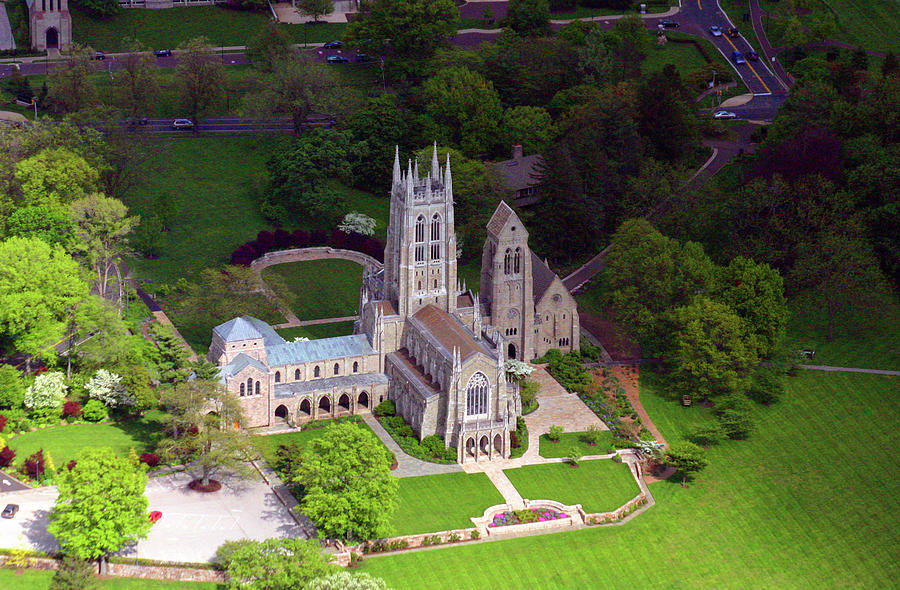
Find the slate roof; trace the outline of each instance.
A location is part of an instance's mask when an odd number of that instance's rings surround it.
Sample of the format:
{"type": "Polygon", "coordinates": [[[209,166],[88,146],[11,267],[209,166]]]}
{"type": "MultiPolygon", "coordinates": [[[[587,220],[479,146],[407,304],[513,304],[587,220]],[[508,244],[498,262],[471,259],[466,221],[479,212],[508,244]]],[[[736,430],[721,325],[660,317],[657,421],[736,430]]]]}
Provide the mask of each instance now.
{"type": "Polygon", "coordinates": [[[539,301],[557,276],[534,252],[531,252],[532,262],[533,290],[533,298],[535,302],[539,301]]]}
{"type": "Polygon", "coordinates": [[[466,308],[474,306],[474,300],[472,296],[471,291],[467,291],[457,296],[457,308],[466,308]]]}
{"type": "Polygon", "coordinates": [[[417,392],[422,394],[427,399],[431,398],[440,394],[440,390],[432,383],[416,365],[409,356],[407,349],[403,348],[395,352],[388,354],[386,359],[390,362],[409,378],[418,383],[417,392]]]}
{"type": "Polygon", "coordinates": [[[499,235],[510,216],[514,214],[513,210],[508,205],[505,201],[501,201],[488,223],[486,227],[488,233],[495,236],[499,235]]]}
{"type": "Polygon", "coordinates": [[[334,389],[350,389],[354,386],[370,386],[388,384],[388,377],[382,373],[359,374],[285,383],[274,385],[274,398],[287,398],[302,395],[316,391],[328,391],[334,389]]]}
{"type": "Polygon", "coordinates": [[[226,377],[231,378],[238,374],[248,366],[255,367],[264,373],[268,373],[268,368],[260,361],[243,353],[240,353],[232,359],[232,361],[220,368],[219,376],[222,378],[226,377]]]}
{"type": "Polygon", "coordinates": [[[353,335],[327,338],[298,342],[289,342],[278,345],[266,347],[267,359],[270,367],[347,357],[376,354],[365,334],[355,334],[353,335]]]}
{"type": "Polygon", "coordinates": [[[469,330],[465,328],[457,318],[440,309],[434,305],[430,304],[417,311],[412,317],[410,321],[424,332],[431,335],[445,349],[445,353],[449,358],[454,347],[458,349],[460,354],[460,360],[464,361],[473,355],[479,353],[485,354],[493,358],[491,352],[477,341],[469,330]]]}
{"type": "Polygon", "coordinates": [[[263,321],[247,315],[244,315],[228,321],[214,328],[214,332],[220,336],[226,343],[230,342],[253,339],[263,338],[266,347],[286,343],[270,325],[263,321]]]}
{"type": "Polygon", "coordinates": [[[499,173],[503,180],[505,187],[514,191],[519,191],[539,184],[537,173],[538,166],[542,161],[542,155],[535,154],[513,159],[499,162],[492,164],[493,168],[499,173]]]}

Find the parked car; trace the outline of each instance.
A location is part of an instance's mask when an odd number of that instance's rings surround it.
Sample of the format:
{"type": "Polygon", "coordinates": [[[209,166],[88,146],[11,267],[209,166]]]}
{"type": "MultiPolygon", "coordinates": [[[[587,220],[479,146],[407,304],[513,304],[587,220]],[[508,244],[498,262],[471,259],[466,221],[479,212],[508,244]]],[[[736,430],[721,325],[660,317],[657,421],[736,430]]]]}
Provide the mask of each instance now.
{"type": "Polygon", "coordinates": [[[93,57],[93,59],[102,61],[106,59],[105,53],[101,51],[96,51],[93,57]]]}
{"type": "Polygon", "coordinates": [[[19,505],[15,504],[7,504],[0,515],[3,518],[8,519],[12,519],[16,515],[19,510],[19,505]]]}
{"type": "Polygon", "coordinates": [[[663,27],[664,28],[679,28],[680,24],[678,22],[666,19],[662,19],[664,20],[659,21],[659,25],[663,27]]]}
{"type": "Polygon", "coordinates": [[[160,57],[168,57],[172,55],[172,50],[170,49],[159,49],[154,51],[155,56],[160,57]]]}
{"type": "Polygon", "coordinates": [[[193,129],[194,125],[192,121],[188,119],[175,119],[172,124],[172,128],[176,130],[189,130],[193,129]]]}
{"type": "Polygon", "coordinates": [[[741,52],[737,51],[732,51],[732,59],[736,65],[740,65],[746,63],[745,57],[741,52]]]}
{"type": "Polygon", "coordinates": [[[341,48],[343,43],[339,40],[334,40],[336,41],[327,42],[322,46],[327,49],[341,48]]]}
{"type": "Polygon", "coordinates": [[[328,63],[345,63],[349,62],[349,59],[345,57],[337,55],[327,56],[326,61],[328,63]]]}
{"type": "Polygon", "coordinates": [[[753,50],[749,50],[751,51],[746,52],[746,58],[751,61],[758,61],[758,53],[753,50]]]}
{"type": "Polygon", "coordinates": [[[151,511],[149,514],[149,522],[154,523],[161,519],[162,515],[163,514],[159,511],[151,511]]]}
{"type": "Polygon", "coordinates": [[[354,56],[354,61],[357,62],[370,62],[374,60],[374,58],[373,57],[366,54],[359,53],[354,56]]]}
{"type": "Polygon", "coordinates": [[[735,113],[727,111],[722,110],[720,111],[716,111],[713,115],[715,119],[733,119],[737,117],[735,113]]]}
{"type": "Polygon", "coordinates": [[[727,32],[728,32],[728,36],[734,38],[739,36],[740,35],[740,31],[736,28],[734,27],[730,27],[727,32]]]}

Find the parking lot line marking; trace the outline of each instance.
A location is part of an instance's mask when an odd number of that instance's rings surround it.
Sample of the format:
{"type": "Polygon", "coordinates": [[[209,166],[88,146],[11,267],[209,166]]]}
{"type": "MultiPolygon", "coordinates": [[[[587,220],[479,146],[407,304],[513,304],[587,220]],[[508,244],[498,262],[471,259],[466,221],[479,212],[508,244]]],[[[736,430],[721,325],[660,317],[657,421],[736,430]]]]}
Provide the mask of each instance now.
{"type": "MultiPolygon", "coordinates": [[[[751,70],[763,86],[765,88],[766,92],[771,93],[771,91],[756,71],[748,61],[745,61],[746,64],[751,70]]],[[[732,41],[729,39],[727,35],[723,35],[723,37],[734,49],[734,51],[739,51],[732,41]]]]}

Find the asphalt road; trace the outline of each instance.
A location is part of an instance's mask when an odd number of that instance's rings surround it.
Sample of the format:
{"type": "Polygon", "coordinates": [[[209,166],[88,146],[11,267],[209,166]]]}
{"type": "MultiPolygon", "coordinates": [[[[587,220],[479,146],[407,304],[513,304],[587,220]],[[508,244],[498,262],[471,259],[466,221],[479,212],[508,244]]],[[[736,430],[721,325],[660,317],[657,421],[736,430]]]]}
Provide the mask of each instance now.
{"type": "MultiPolygon", "coordinates": [[[[290,118],[284,118],[260,120],[250,118],[234,117],[216,117],[202,120],[197,126],[196,132],[244,133],[248,132],[263,133],[280,133],[289,134],[293,133],[293,125],[290,118]]],[[[143,125],[124,123],[118,123],[122,131],[139,134],[150,133],[172,133],[189,136],[193,131],[187,130],[175,130],[172,125],[174,119],[170,118],[158,119],[150,119],[143,125]]],[[[329,127],[328,120],[323,119],[308,121],[309,126],[329,127]]]]}

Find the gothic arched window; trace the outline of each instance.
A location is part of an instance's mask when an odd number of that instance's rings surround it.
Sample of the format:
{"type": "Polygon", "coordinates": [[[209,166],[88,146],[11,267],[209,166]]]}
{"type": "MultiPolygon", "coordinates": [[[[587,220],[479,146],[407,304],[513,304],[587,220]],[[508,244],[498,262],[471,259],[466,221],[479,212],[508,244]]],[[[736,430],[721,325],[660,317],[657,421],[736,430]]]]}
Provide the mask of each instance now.
{"type": "Polygon", "coordinates": [[[416,219],[415,230],[415,242],[419,243],[425,241],[424,235],[425,229],[425,218],[421,215],[416,219]]]}
{"type": "Polygon", "coordinates": [[[520,271],[520,265],[521,249],[517,247],[515,250],[514,259],[514,274],[518,274],[520,271]]]}
{"type": "Polygon", "coordinates": [[[274,378],[275,383],[280,383],[281,379],[281,376],[279,371],[276,371],[274,378]]]}
{"type": "Polygon", "coordinates": [[[260,395],[260,381],[256,381],[255,384],[255,393],[256,395],[260,395]]]}
{"type": "Polygon", "coordinates": [[[486,415],[488,412],[488,401],[490,390],[488,379],[483,373],[479,372],[473,375],[469,380],[466,390],[466,416],[475,416],[486,415]]]}
{"type": "Polygon", "coordinates": [[[357,373],[358,371],[358,362],[355,361],[352,366],[352,369],[353,373],[357,373]]]}
{"type": "Polygon", "coordinates": [[[314,377],[318,378],[319,376],[320,378],[320,369],[317,365],[314,369],[314,377]]]}
{"type": "Polygon", "coordinates": [[[299,369],[295,369],[294,379],[296,380],[300,380],[300,371],[299,369]]]}
{"type": "Polygon", "coordinates": [[[431,241],[435,241],[440,240],[440,216],[436,212],[432,218],[431,225],[431,241]]]}
{"type": "Polygon", "coordinates": [[[504,259],[504,274],[511,274],[511,249],[507,248],[504,259]]]}
{"type": "Polygon", "coordinates": [[[338,375],[339,371],[339,364],[337,363],[335,363],[333,369],[333,371],[334,375],[338,375]]]}
{"type": "Polygon", "coordinates": [[[240,395],[241,397],[245,396],[245,385],[246,384],[242,383],[240,385],[240,395]]]}
{"type": "Polygon", "coordinates": [[[252,378],[248,378],[247,383],[247,388],[248,392],[251,391],[252,391],[252,385],[253,383],[252,378]]]}

